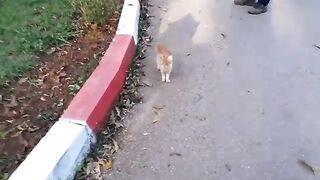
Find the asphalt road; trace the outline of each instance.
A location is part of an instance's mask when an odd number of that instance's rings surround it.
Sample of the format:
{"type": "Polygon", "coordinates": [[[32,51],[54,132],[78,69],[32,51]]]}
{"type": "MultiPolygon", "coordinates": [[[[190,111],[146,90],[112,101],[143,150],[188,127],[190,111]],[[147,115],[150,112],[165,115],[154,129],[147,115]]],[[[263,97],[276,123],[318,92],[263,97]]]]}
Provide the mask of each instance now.
{"type": "Polygon", "coordinates": [[[247,14],[248,7],[235,6],[231,0],[149,0],[154,5],[150,9],[153,16],[149,33],[154,37],[153,46],[158,42],[166,44],[173,54],[174,64],[171,83],[162,83],[156,65],[154,47],[149,48],[145,65],[146,77],[142,80],[153,86],[142,88],[144,103],[135,107],[131,114],[126,118],[127,130],[120,143],[121,150],[116,154],[113,170],[104,175],[104,179],[153,180],[278,180],[313,180],[320,179],[320,50],[312,45],[320,43],[320,25],[319,0],[274,0],[266,14],[255,16],[247,14]],[[153,124],[155,119],[160,121],[153,124]],[[164,107],[159,109],[153,107],[164,107]]]}

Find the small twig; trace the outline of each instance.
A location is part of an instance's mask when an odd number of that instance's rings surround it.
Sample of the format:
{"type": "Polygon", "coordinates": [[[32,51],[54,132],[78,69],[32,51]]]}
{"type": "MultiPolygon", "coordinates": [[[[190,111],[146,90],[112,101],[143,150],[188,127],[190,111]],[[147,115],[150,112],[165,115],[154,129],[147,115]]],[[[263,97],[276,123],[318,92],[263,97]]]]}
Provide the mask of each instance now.
{"type": "Polygon", "coordinates": [[[161,110],[165,108],[165,106],[161,106],[159,107],[155,106],[151,106],[156,110],[161,110]]]}
{"type": "Polygon", "coordinates": [[[177,152],[173,152],[168,155],[170,156],[182,156],[182,154],[177,152]]]}
{"type": "Polygon", "coordinates": [[[152,87],[152,85],[146,82],[142,81],[142,84],[148,87],[152,87]]]}

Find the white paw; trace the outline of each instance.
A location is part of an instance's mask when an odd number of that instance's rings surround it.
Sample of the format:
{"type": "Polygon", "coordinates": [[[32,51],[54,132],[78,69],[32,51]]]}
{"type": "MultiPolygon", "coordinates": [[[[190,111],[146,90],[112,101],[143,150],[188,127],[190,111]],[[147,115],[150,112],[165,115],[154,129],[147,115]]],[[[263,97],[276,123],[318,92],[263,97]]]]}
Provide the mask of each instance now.
{"type": "Polygon", "coordinates": [[[171,82],[168,78],[166,81],[167,82],[169,82],[167,83],[171,82]]]}
{"type": "Polygon", "coordinates": [[[165,78],[162,78],[162,82],[165,82],[166,81],[165,78]]]}

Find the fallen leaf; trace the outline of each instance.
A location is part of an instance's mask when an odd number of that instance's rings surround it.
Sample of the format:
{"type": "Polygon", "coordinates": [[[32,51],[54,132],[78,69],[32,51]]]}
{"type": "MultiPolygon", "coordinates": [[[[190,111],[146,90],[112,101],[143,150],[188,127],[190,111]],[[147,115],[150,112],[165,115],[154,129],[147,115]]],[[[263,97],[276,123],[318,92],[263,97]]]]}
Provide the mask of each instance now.
{"type": "Polygon", "coordinates": [[[34,126],[29,127],[31,126],[28,127],[28,132],[32,133],[36,131],[40,130],[40,127],[34,126]]]}
{"type": "Polygon", "coordinates": [[[160,121],[160,113],[163,108],[164,110],[164,106],[161,107],[153,106],[153,111],[155,115],[153,122],[154,123],[156,123],[160,121]]]}
{"type": "Polygon", "coordinates": [[[313,44],[313,46],[319,49],[320,49],[320,46],[315,44],[313,44]]]}
{"type": "Polygon", "coordinates": [[[25,83],[28,79],[29,78],[22,78],[20,79],[19,79],[18,83],[21,84],[25,83]]]}
{"type": "Polygon", "coordinates": [[[18,125],[16,128],[21,131],[24,131],[29,128],[28,124],[26,122],[22,122],[24,123],[18,125]]]}
{"type": "Polygon", "coordinates": [[[152,123],[154,124],[155,123],[159,122],[160,120],[159,116],[156,116],[152,123]]]}
{"type": "Polygon", "coordinates": [[[117,113],[117,116],[120,116],[121,114],[121,112],[118,106],[116,106],[115,109],[117,113]]]}
{"type": "Polygon", "coordinates": [[[173,152],[168,155],[172,156],[182,156],[182,154],[177,152],[173,152]]]}
{"type": "Polygon", "coordinates": [[[144,81],[142,81],[143,85],[150,87],[152,87],[152,84],[144,81]]]}
{"type": "Polygon", "coordinates": [[[87,172],[86,170],[87,175],[91,175],[89,176],[95,179],[96,179],[100,178],[101,174],[100,168],[100,164],[97,162],[89,162],[87,165],[87,170],[86,168],[87,172]]]}
{"type": "Polygon", "coordinates": [[[61,78],[65,78],[67,75],[68,74],[64,71],[60,73],[58,77],[61,78]]]}
{"type": "Polygon", "coordinates": [[[152,41],[152,39],[150,38],[146,38],[146,42],[148,42],[148,43],[152,41]]]}
{"type": "Polygon", "coordinates": [[[41,79],[36,79],[38,80],[34,80],[31,84],[34,86],[38,87],[43,85],[43,80],[41,79]]]}
{"type": "Polygon", "coordinates": [[[161,110],[165,108],[165,106],[153,106],[152,105],[153,109],[157,110],[161,110]]]}
{"type": "Polygon", "coordinates": [[[57,107],[60,107],[64,105],[63,101],[60,101],[57,105],[57,107]]]}
{"type": "Polygon", "coordinates": [[[132,107],[130,106],[131,102],[130,104],[130,99],[128,99],[125,103],[126,108],[127,107],[132,107]]]}
{"type": "Polygon", "coordinates": [[[230,172],[231,172],[231,165],[229,164],[225,164],[226,169],[230,172]]]}
{"type": "Polygon", "coordinates": [[[26,114],[20,113],[24,115],[21,116],[21,118],[27,118],[31,115],[27,114],[26,114]]]}
{"type": "Polygon", "coordinates": [[[105,160],[101,166],[101,170],[104,172],[112,168],[113,164],[112,160],[105,160]]]}
{"type": "Polygon", "coordinates": [[[119,148],[119,146],[117,142],[118,141],[113,140],[114,150],[116,152],[118,152],[119,148]]]}
{"type": "Polygon", "coordinates": [[[149,135],[149,133],[143,133],[144,137],[145,136],[149,135]]]}
{"type": "Polygon", "coordinates": [[[90,162],[87,164],[86,173],[88,176],[89,174],[91,178],[92,177],[94,179],[99,179],[101,176],[100,166],[98,162],[90,162]]]}
{"type": "Polygon", "coordinates": [[[18,136],[19,145],[20,144],[21,144],[25,146],[26,147],[28,147],[29,144],[26,139],[25,140],[22,136],[18,136]]]}
{"type": "Polygon", "coordinates": [[[2,115],[5,116],[10,117],[14,116],[14,114],[10,112],[9,108],[8,107],[4,105],[4,111],[2,115]]]}
{"type": "Polygon", "coordinates": [[[43,97],[41,97],[40,99],[41,101],[45,101],[47,100],[43,97]]]}
{"type": "Polygon", "coordinates": [[[11,124],[12,124],[14,120],[4,120],[7,122],[11,124]]]}
{"type": "Polygon", "coordinates": [[[158,110],[154,109],[155,116],[153,122],[154,123],[158,123],[156,122],[160,121],[160,110],[158,110]]]}
{"type": "Polygon", "coordinates": [[[105,144],[103,145],[102,146],[105,151],[111,151],[113,149],[112,145],[108,144],[105,144]]]}
{"type": "Polygon", "coordinates": [[[22,131],[21,130],[17,132],[11,136],[12,138],[17,137],[24,131],[22,131]]]}
{"type": "Polygon", "coordinates": [[[18,106],[18,104],[16,100],[16,97],[13,95],[11,95],[11,102],[10,103],[5,105],[7,107],[14,107],[18,106]]]}
{"type": "Polygon", "coordinates": [[[49,49],[46,53],[49,55],[53,54],[56,50],[57,49],[53,47],[49,49]]]}
{"type": "Polygon", "coordinates": [[[98,29],[98,25],[96,23],[92,23],[94,24],[91,24],[91,28],[93,31],[97,31],[98,29]]]}

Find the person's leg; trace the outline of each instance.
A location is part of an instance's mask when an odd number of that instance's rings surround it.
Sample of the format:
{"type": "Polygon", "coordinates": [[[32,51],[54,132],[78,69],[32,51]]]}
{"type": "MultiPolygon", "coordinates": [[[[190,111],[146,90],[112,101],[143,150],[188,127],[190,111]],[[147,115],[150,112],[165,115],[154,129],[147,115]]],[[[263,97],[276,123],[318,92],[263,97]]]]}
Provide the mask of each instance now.
{"type": "Polygon", "coordinates": [[[267,6],[269,4],[270,0],[258,0],[258,4],[263,4],[261,5],[267,6]]]}
{"type": "Polygon", "coordinates": [[[254,14],[255,15],[267,12],[267,5],[269,4],[270,0],[258,0],[257,4],[247,12],[250,14],[254,14]]]}
{"type": "Polygon", "coordinates": [[[244,5],[250,6],[254,6],[255,2],[255,0],[234,0],[234,4],[239,5],[245,6],[244,5]]]}

